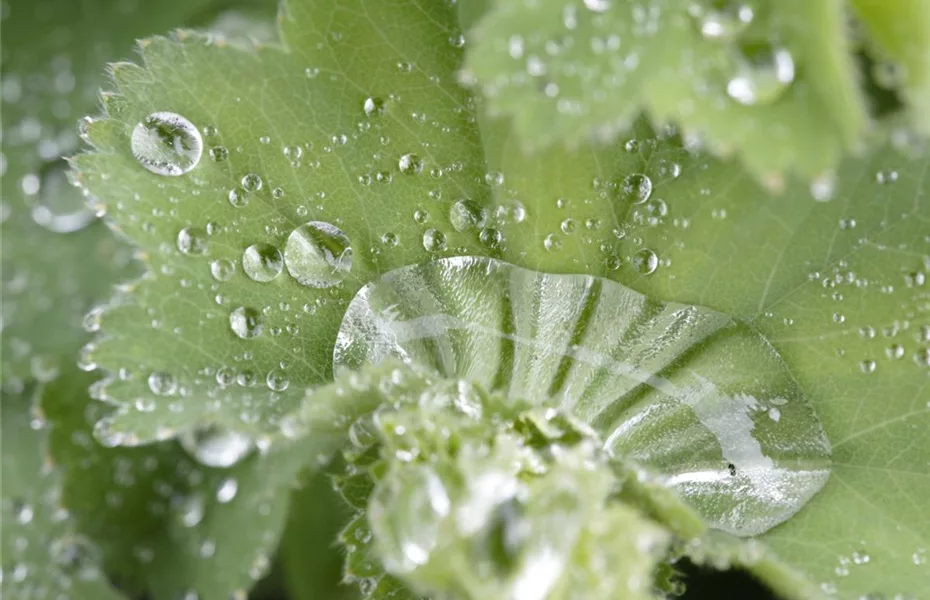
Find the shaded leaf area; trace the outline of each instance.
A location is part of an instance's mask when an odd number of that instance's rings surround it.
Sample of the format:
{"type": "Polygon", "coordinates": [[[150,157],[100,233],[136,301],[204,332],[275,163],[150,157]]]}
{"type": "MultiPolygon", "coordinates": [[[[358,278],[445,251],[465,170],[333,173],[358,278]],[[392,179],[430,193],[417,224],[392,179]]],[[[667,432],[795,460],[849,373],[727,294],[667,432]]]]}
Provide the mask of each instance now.
{"type": "Polygon", "coordinates": [[[288,50],[219,48],[197,35],[182,34],[182,41],[159,38],[146,44],[145,69],[124,63],[113,67],[121,95],[107,102],[108,117],[89,125],[89,137],[99,150],[76,159],[82,183],[106,204],[112,226],[132,238],[143,251],[150,272],[101,316],[101,336],[88,352],[89,360],[112,374],[122,373],[97,390],[100,397],[127,405],[109,424],[125,444],[145,441],[212,420],[256,436],[274,431],[281,416],[297,407],[306,386],[330,378],[332,339],[348,297],[372,275],[392,267],[480,247],[475,237],[450,229],[445,217],[458,198],[481,196],[484,185],[479,146],[466,94],[451,81],[461,52],[450,40],[456,32],[450,9],[441,5],[295,2],[281,24],[288,50]],[[183,177],[165,177],[148,171],[132,156],[130,136],[139,121],[157,110],[181,114],[203,131],[204,153],[196,169],[183,177]],[[377,39],[386,25],[394,28],[387,47],[359,41],[377,39]],[[136,411],[137,402],[151,411],[136,411]]]}
{"type": "Polygon", "coordinates": [[[46,386],[41,402],[51,426],[51,456],[65,469],[64,500],[83,533],[98,542],[106,569],[132,590],[146,590],[156,599],[172,600],[195,594],[197,598],[223,600],[242,596],[267,571],[286,519],[291,487],[296,483],[299,471],[317,455],[312,443],[279,444],[264,452],[253,451],[228,468],[208,468],[172,441],[136,448],[104,448],[92,438],[92,425],[107,409],[103,403],[88,400],[84,391],[91,377],[71,370],[46,386]]]}
{"type": "Polygon", "coordinates": [[[67,597],[76,600],[118,600],[124,597],[113,589],[101,569],[99,551],[92,542],[76,530],[74,518],[61,503],[62,486],[60,465],[55,465],[48,454],[48,424],[41,419],[37,403],[42,392],[42,384],[31,384],[19,394],[4,392],[2,396],[2,476],[2,595],[9,600],[20,600],[67,597]]]}
{"type": "MultiPolygon", "coordinates": [[[[130,4],[109,0],[76,3],[68,1],[31,2],[18,0],[5,3],[2,46],[4,88],[2,98],[3,155],[2,166],[3,321],[4,325],[2,375],[7,384],[33,377],[46,379],[66,362],[71,362],[84,337],[79,320],[94,302],[104,300],[112,283],[129,278],[134,272],[127,268],[128,252],[106,233],[80,191],[71,185],[65,159],[79,149],[77,122],[97,104],[99,89],[103,81],[102,65],[108,60],[130,55],[134,39],[186,22],[205,20],[220,9],[210,0],[130,4]]],[[[253,5],[273,6],[273,2],[254,1],[253,5]]]]}
{"type": "Polygon", "coordinates": [[[645,110],[657,124],[672,121],[720,155],[738,154],[749,171],[779,189],[786,171],[793,170],[808,178],[822,175],[862,139],[867,119],[849,48],[843,3],[838,0],[819,2],[741,3],[693,2],[686,5],[664,1],[602,0],[579,2],[552,0],[530,3],[496,2],[471,32],[467,79],[476,82],[493,113],[511,116],[523,148],[540,149],[559,143],[574,147],[591,138],[614,140],[645,110]]]}
{"type": "Polygon", "coordinates": [[[919,0],[896,0],[892,2],[881,2],[874,0],[851,0],[850,6],[868,34],[872,52],[878,58],[872,76],[881,87],[900,92],[909,110],[908,115],[912,125],[925,134],[930,130],[930,48],[930,6],[919,0]]]}

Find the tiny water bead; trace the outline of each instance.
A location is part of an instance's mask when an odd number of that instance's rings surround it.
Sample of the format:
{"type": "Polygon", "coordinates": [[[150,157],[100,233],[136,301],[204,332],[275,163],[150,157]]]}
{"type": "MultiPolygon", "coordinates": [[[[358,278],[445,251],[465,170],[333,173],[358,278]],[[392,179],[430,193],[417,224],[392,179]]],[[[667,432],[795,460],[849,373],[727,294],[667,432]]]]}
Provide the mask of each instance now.
{"type": "Polygon", "coordinates": [[[353,263],[353,252],[349,238],[341,229],[329,223],[317,221],[311,221],[294,229],[287,238],[284,253],[284,263],[290,275],[302,285],[319,288],[327,288],[339,284],[351,270],[353,263]]]}
{"type": "Polygon", "coordinates": [[[231,312],[229,317],[230,327],[234,334],[242,339],[251,339],[260,336],[264,329],[264,317],[259,311],[253,308],[240,306],[231,312]]]}
{"type": "Polygon", "coordinates": [[[487,218],[487,214],[484,208],[480,206],[477,202],[467,199],[463,199],[458,201],[450,207],[449,218],[450,223],[456,231],[461,232],[473,229],[479,229],[483,227],[487,218]]]}
{"type": "Polygon", "coordinates": [[[610,453],[636,461],[698,511],[712,526],[736,535],[757,535],[788,519],[822,488],[830,474],[830,444],[812,407],[777,352],[754,330],[722,313],[699,306],[660,302],[610,280],[580,275],[555,275],[523,269],[494,259],[463,256],[432,261],[387,272],[359,290],[347,309],[338,333],[333,356],[334,368],[356,368],[392,357],[427,366],[450,378],[466,377],[485,390],[564,411],[596,429],[610,453]]]}
{"type": "Polygon", "coordinates": [[[150,374],[147,380],[148,386],[153,394],[161,396],[168,396],[176,394],[178,389],[178,384],[177,380],[172,374],[161,371],[155,371],[150,374]]]}
{"type": "Polygon", "coordinates": [[[646,175],[641,173],[633,173],[625,177],[620,184],[620,190],[621,198],[634,204],[640,204],[644,203],[650,198],[653,188],[652,180],[646,175]]]}
{"type": "Polygon", "coordinates": [[[227,468],[236,464],[252,451],[254,444],[249,436],[215,425],[209,425],[184,434],[179,437],[180,444],[188,454],[202,464],[212,467],[227,468]]]}
{"type": "Polygon", "coordinates": [[[423,168],[423,162],[417,154],[409,153],[400,157],[398,165],[401,172],[408,175],[414,175],[420,173],[423,168]]]}
{"type": "Polygon", "coordinates": [[[191,171],[198,163],[203,153],[203,142],[200,132],[187,118],[172,112],[154,112],[136,125],[131,136],[131,148],[134,156],[143,167],[158,175],[179,176],[191,171]]]}
{"type": "Polygon", "coordinates": [[[250,279],[259,282],[269,282],[280,275],[284,267],[284,259],[280,250],[271,244],[265,243],[257,243],[247,247],[242,256],[242,264],[243,270],[250,279]]]}
{"type": "Polygon", "coordinates": [[[631,257],[631,264],[636,271],[644,275],[652,274],[658,268],[658,257],[656,253],[650,249],[641,249],[631,257]]]}
{"type": "Polygon", "coordinates": [[[185,227],[178,232],[177,241],[177,246],[178,250],[187,255],[205,255],[208,251],[207,233],[203,230],[195,227],[185,227]]]}
{"type": "Polygon", "coordinates": [[[737,74],[727,82],[726,92],[731,98],[741,104],[749,106],[771,104],[780,98],[794,80],[795,74],[794,60],[789,51],[783,48],[762,44],[742,46],[740,57],[737,60],[737,74]]]}
{"type": "Polygon", "coordinates": [[[427,251],[434,252],[438,252],[444,250],[446,247],[446,237],[444,233],[437,229],[429,229],[424,232],[422,240],[423,246],[427,251]]]}

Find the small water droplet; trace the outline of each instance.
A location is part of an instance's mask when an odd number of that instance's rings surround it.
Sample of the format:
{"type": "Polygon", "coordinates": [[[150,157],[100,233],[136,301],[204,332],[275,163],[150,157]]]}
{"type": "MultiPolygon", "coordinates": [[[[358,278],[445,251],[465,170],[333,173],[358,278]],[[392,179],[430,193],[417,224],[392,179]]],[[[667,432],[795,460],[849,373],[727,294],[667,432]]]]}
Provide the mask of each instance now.
{"type": "Polygon", "coordinates": [[[154,395],[165,396],[173,395],[177,392],[178,386],[177,380],[172,374],[162,371],[154,371],[149,376],[147,380],[149,388],[154,395]]]}
{"type": "Polygon", "coordinates": [[[438,252],[444,250],[446,247],[446,236],[442,231],[435,229],[429,229],[424,232],[422,242],[425,249],[431,252],[438,252]]]}
{"type": "Polygon", "coordinates": [[[782,96],[794,79],[795,73],[794,61],[789,51],[783,48],[763,44],[743,46],[737,67],[737,73],[727,84],[726,93],[735,101],[747,106],[771,104],[782,96]]]}
{"type": "Polygon", "coordinates": [[[223,146],[217,146],[210,149],[209,154],[210,158],[215,162],[220,162],[225,161],[228,157],[228,150],[223,146]]]}
{"type": "Polygon", "coordinates": [[[276,392],[280,392],[286,390],[289,385],[289,381],[286,375],[282,371],[276,370],[271,370],[266,377],[266,384],[269,389],[276,392]]]}
{"type": "Polygon", "coordinates": [[[177,241],[177,247],[183,254],[190,255],[203,255],[207,253],[208,249],[207,234],[202,229],[194,227],[185,227],[178,232],[177,241]]]}
{"type": "Polygon", "coordinates": [[[398,166],[401,172],[408,175],[414,175],[420,173],[423,167],[423,163],[419,156],[413,153],[409,153],[402,156],[399,160],[398,166]]]}
{"type": "Polygon", "coordinates": [[[192,123],[182,116],[171,112],[156,112],[151,114],[134,128],[131,138],[131,147],[133,154],[140,164],[151,172],[161,175],[178,176],[191,171],[199,162],[203,149],[203,141],[200,133],[192,123]]]}
{"type": "Polygon", "coordinates": [[[284,261],[288,271],[293,278],[303,285],[320,288],[331,287],[341,282],[351,270],[353,262],[353,251],[349,239],[341,229],[329,223],[317,221],[311,221],[294,229],[288,237],[284,252],[284,261]]]}
{"type": "Polygon", "coordinates": [[[239,338],[246,339],[254,338],[260,335],[264,329],[264,317],[259,311],[253,308],[240,306],[231,312],[229,318],[230,326],[232,330],[239,338]]]}
{"type": "Polygon", "coordinates": [[[203,519],[205,513],[204,498],[199,494],[191,494],[183,499],[179,508],[179,515],[181,522],[184,526],[189,528],[197,526],[203,519]]]}
{"type": "Polygon", "coordinates": [[[249,194],[244,188],[234,188],[228,194],[229,203],[234,207],[239,208],[245,207],[249,202],[249,194]]]}
{"type": "Polygon", "coordinates": [[[228,503],[234,499],[238,490],[238,484],[236,479],[230,477],[223,480],[223,481],[217,491],[216,496],[218,503],[228,503]]]}
{"type": "Polygon", "coordinates": [[[254,445],[249,437],[237,432],[223,428],[217,425],[210,425],[184,434],[179,437],[180,444],[188,453],[199,462],[210,467],[231,467],[247,455],[252,449],[254,445]]]}
{"type": "Polygon", "coordinates": [[[860,368],[862,372],[868,374],[873,373],[876,369],[877,365],[875,361],[870,359],[866,359],[868,360],[863,360],[860,364],[860,368]]]}
{"type": "Polygon", "coordinates": [[[631,257],[631,263],[635,270],[644,275],[652,274],[658,268],[658,257],[656,253],[650,249],[646,248],[640,250],[631,257]]]}
{"type": "Polygon", "coordinates": [[[257,243],[247,247],[242,256],[242,267],[248,277],[257,282],[268,282],[279,276],[284,266],[284,258],[279,249],[267,243],[257,243]]]}
{"type": "Polygon", "coordinates": [[[707,8],[699,4],[695,3],[689,7],[688,12],[694,19],[702,36],[709,39],[733,40],[747,28],[754,18],[754,12],[751,6],[745,3],[730,0],[725,2],[722,6],[707,8]]]}
{"type": "Polygon", "coordinates": [[[242,177],[241,182],[242,188],[249,192],[261,190],[263,184],[263,180],[258,174],[252,173],[248,173],[242,177]]]}
{"type": "Polygon", "coordinates": [[[459,232],[462,232],[473,229],[479,229],[484,226],[487,216],[486,212],[477,202],[467,199],[463,199],[456,202],[450,209],[449,216],[449,220],[454,229],[459,232]]]}
{"type": "Polygon", "coordinates": [[[392,232],[387,232],[382,235],[380,239],[382,244],[388,247],[394,247],[398,245],[399,239],[397,235],[392,232]]]}
{"type": "Polygon", "coordinates": [[[543,241],[543,245],[545,249],[550,252],[554,252],[560,250],[562,246],[562,241],[554,234],[548,234],[543,241]]]}
{"type": "Polygon", "coordinates": [[[219,259],[212,261],[210,265],[211,273],[215,280],[222,282],[229,281],[235,273],[235,264],[233,261],[226,259],[219,259]]]}
{"type": "Polygon", "coordinates": [[[367,116],[371,116],[383,114],[386,105],[382,99],[373,97],[365,98],[363,105],[363,109],[366,115],[367,116]]]}

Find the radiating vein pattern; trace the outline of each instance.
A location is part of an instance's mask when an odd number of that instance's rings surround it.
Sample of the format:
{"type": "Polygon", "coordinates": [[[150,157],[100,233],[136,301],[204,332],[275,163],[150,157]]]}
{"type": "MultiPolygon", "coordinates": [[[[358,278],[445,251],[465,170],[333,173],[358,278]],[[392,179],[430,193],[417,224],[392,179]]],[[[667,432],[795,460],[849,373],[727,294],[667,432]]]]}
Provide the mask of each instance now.
{"type": "Polygon", "coordinates": [[[609,452],[636,461],[659,475],[715,527],[739,535],[757,535],[788,519],[822,488],[830,473],[830,444],[813,410],[775,350],[760,334],[722,313],[700,306],[658,302],[615,282],[583,275],[554,275],[525,269],[490,258],[454,257],[392,270],[361,289],[352,301],[342,322],[334,352],[334,366],[357,367],[393,356],[433,368],[445,376],[471,380],[515,399],[556,406],[596,426],[609,452]]]}

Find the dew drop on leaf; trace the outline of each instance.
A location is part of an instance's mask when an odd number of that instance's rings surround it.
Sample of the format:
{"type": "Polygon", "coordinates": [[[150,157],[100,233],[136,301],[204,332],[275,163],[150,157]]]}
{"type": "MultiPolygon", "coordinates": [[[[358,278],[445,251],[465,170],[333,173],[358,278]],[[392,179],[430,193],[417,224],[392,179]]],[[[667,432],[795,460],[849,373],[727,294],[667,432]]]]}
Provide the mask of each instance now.
{"type": "Polygon", "coordinates": [[[742,47],[741,55],[737,62],[737,72],[729,81],[726,88],[727,94],[734,100],[746,106],[771,104],[781,97],[793,81],[795,76],[795,66],[793,57],[787,49],[763,44],[742,47]]]}
{"type": "Polygon", "coordinates": [[[222,282],[229,281],[235,273],[235,264],[233,261],[226,259],[218,259],[211,262],[210,266],[211,274],[216,281],[222,282]]]}
{"type": "Polygon", "coordinates": [[[243,339],[250,339],[261,335],[264,329],[264,317],[259,311],[253,308],[241,306],[231,312],[229,317],[230,327],[234,334],[243,339]]]}
{"type": "Polygon", "coordinates": [[[151,114],[135,127],[131,136],[131,147],[133,154],[140,164],[151,172],[161,175],[178,176],[189,172],[199,163],[203,150],[203,140],[197,128],[183,116],[170,112],[156,112],[151,114]]]}
{"type": "Polygon", "coordinates": [[[317,221],[311,221],[296,228],[289,234],[284,251],[284,263],[290,275],[302,285],[319,288],[331,287],[341,282],[351,270],[353,262],[353,252],[349,238],[341,229],[329,223],[317,221]]]}
{"type": "Polygon", "coordinates": [[[640,173],[633,173],[625,177],[620,184],[620,190],[621,198],[634,204],[641,204],[646,202],[652,194],[653,184],[651,180],[647,175],[640,173]]]}
{"type": "Polygon", "coordinates": [[[409,153],[400,157],[398,165],[401,172],[408,175],[414,175],[422,172],[423,164],[422,160],[417,154],[409,153]]]}
{"type": "Polygon", "coordinates": [[[203,255],[207,253],[208,249],[207,235],[205,231],[199,228],[193,227],[185,227],[179,231],[177,238],[177,247],[183,254],[190,255],[203,255]]]}
{"type": "Polygon", "coordinates": [[[162,371],[154,371],[149,376],[147,380],[148,386],[152,393],[159,396],[168,396],[173,395],[177,392],[178,386],[177,380],[172,374],[162,371]]]}
{"type": "Polygon", "coordinates": [[[217,501],[221,503],[228,503],[234,499],[238,491],[238,483],[236,479],[231,477],[223,480],[217,490],[216,497],[217,501]]]}
{"type": "Polygon", "coordinates": [[[648,248],[637,251],[631,258],[631,264],[636,271],[644,275],[648,275],[654,273],[658,266],[658,257],[654,251],[648,248]]]}
{"type": "Polygon", "coordinates": [[[369,97],[363,103],[363,109],[366,115],[368,116],[381,115],[384,111],[384,101],[379,98],[369,97]]]}
{"type": "Polygon", "coordinates": [[[242,256],[242,264],[243,270],[249,278],[257,282],[268,282],[279,276],[284,267],[284,259],[280,250],[269,243],[257,243],[247,247],[242,256]]]}
{"type": "Polygon", "coordinates": [[[214,424],[182,434],[179,438],[179,442],[188,454],[202,464],[212,467],[228,468],[234,465],[250,453],[254,445],[250,437],[214,424]]]}
{"type": "Polygon", "coordinates": [[[487,217],[485,209],[473,200],[463,199],[458,201],[450,207],[449,218],[450,223],[456,231],[461,232],[473,229],[479,229],[484,226],[487,217]]]}
{"type": "Polygon", "coordinates": [[[263,186],[263,180],[258,174],[250,173],[242,177],[241,184],[243,189],[251,192],[260,190],[263,186]]]}
{"type": "Polygon", "coordinates": [[[445,377],[465,377],[489,391],[498,391],[513,399],[553,406],[592,426],[615,455],[642,465],[694,507],[712,526],[737,535],[757,535],[788,519],[822,488],[830,474],[830,444],[813,409],[779,355],[764,338],[748,326],[720,312],[698,306],[657,301],[612,281],[583,275],[554,275],[528,270],[489,258],[453,257],[389,271],[360,290],[347,309],[334,346],[334,368],[357,368],[392,356],[432,367],[445,377]]]}
{"type": "Polygon", "coordinates": [[[446,247],[446,237],[444,233],[437,229],[429,229],[424,232],[422,240],[423,246],[427,251],[434,252],[438,252],[444,250],[446,247]]]}

